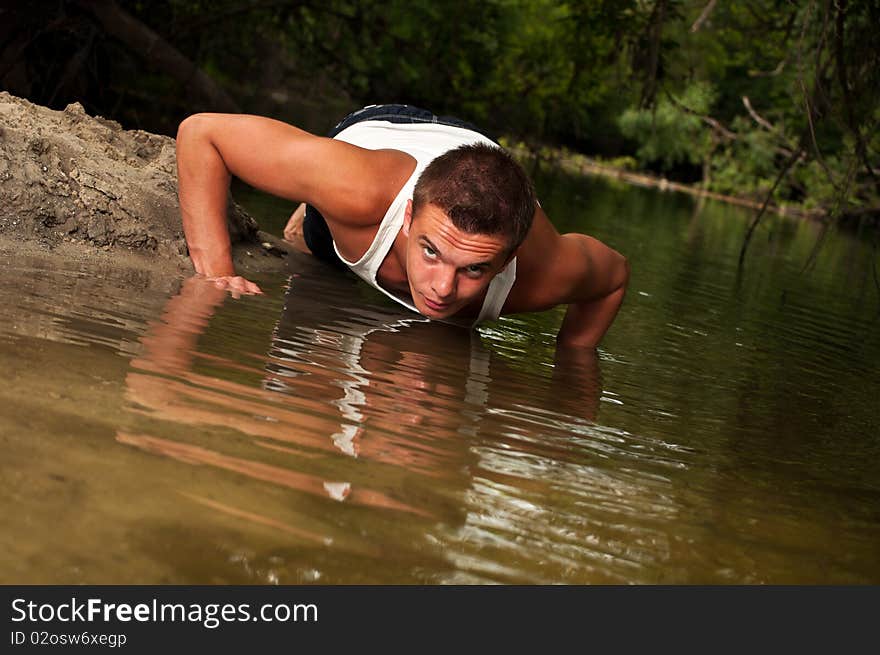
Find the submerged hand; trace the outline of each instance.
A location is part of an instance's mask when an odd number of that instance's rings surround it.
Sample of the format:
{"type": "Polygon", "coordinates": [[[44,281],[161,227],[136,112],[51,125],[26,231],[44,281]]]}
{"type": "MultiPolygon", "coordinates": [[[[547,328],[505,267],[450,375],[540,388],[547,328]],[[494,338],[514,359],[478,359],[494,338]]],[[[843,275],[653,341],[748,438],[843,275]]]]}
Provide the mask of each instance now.
{"type": "Polygon", "coordinates": [[[551,383],[548,388],[549,398],[559,410],[568,414],[595,421],[599,408],[603,385],[598,353],[594,348],[568,347],[559,345],[556,350],[554,366],[551,383]]]}
{"type": "Polygon", "coordinates": [[[240,276],[214,276],[206,279],[219,289],[230,291],[234,298],[238,298],[241,294],[250,295],[263,293],[258,285],[240,276]]]}

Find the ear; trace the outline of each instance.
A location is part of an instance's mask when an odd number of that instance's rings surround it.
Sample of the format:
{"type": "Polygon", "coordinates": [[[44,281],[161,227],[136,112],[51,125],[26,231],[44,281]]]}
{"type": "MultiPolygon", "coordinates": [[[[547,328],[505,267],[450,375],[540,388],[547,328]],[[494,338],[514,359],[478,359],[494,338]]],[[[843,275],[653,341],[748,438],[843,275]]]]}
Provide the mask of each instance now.
{"type": "Polygon", "coordinates": [[[413,200],[409,199],[406,206],[404,219],[403,230],[405,236],[409,236],[412,220],[412,201],[413,200]]]}

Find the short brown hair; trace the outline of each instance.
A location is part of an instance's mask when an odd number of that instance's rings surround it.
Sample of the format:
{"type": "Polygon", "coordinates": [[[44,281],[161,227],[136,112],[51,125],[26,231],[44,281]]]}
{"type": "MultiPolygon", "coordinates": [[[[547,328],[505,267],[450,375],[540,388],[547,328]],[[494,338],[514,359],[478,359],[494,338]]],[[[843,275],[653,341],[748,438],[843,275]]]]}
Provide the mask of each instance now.
{"type": "Polygon", "coordinates": [[[446,213],[458,229],[473,234],[506,235],[509,239],[511,252],[520,245],[529,231],[536,208],[536,199],[533,185],[520,165],[503,148],[483,143],[458,146],[430,162],[417,181],[413,197],[413,216],[428,203],[433,204],[446,213]]]}

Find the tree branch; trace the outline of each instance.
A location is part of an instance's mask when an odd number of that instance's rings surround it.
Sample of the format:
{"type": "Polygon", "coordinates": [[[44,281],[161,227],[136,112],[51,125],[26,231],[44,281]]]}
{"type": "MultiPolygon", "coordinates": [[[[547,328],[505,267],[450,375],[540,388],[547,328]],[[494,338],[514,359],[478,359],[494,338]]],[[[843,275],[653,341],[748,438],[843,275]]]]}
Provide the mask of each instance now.
{"type": "Polygon", "coordinates": [[[819,148],[815,133],[815,129],[813,119],[813,104],[808,96],[807,91],[802,79],[799,81],[802,92],[806,113],[809,131],[816,159],[824,171],[829,182],[835,190],[839,190],[839,186],[835,180],[833,175],[826,163],[819,148]]]}
{"type": "Polygon", "coordinates": [[[856,153],[874,183],[876,190],[880,193],[880,180],[873,169],[867,155],[867,148],[853,110],[853,101],[851,97],[845,58],[845,20],[847,8],[847,0],[838,0],[836,5],[835,36],[834,48],[838,80],[843,99],[845,120],[848,127],[856,142],[856,153]]]}
{"type": "Polygon", "coordinates": [[[757,226],[767,209],[774,193],[781,181],[791,168],[802,155],[802,151],[793,153],[787,160],[785,165],[779,172],[771,188],[768,192],[761,207],[749,226],[740,251],[738,262],[738,269],[742,268],[744,259],[748,245],[757,226]]]}
{"type": "Polygon", "coordinates": [[[753,108],[748,97],[744,95],[742,98],[742,102],[752,118],[760,125],[769,131],[778,134],[778,130],[770,123],[756,112],[753,108]]]}
{"type": "Polygon", "coordinates": [[[663,25],[669,0],[656,0],[647,26],[648,54],[647,68],[645,81],[640,102],[642,108],[653,105],[657,89],[658,76],[660,67],[663,25]]]}
{"type": "Polygon", "coordinates": [[[92,14],[109,34],[127,45],[131,52],[139,54],[148,64],[161,70],[194,91],[205,101],[211,110],[238,113],[240,109],[236,102],[215,82],[202,70],[158,34],[121,8],[112,0],[76,0],[79,5],[92,14]]]}
{"type": "Polygon", "coordinates": [[[697,32],[702,26],[712,12],[718,0],[710,0],[697,19],[691,26],[690,31],[693,33],[697,32]]]}
{"type": "Polygon", "coordinates": [[[786,57],[780,61],[774,69],[770,71],[751,70],[747,73],[751,77],[773,77],[777,76],[781,74],[789,58],[786,57]]]}
{"type": "Polygon", "coordinates": [[[736,140],[738,135],[726,127],[719,121],[709,116],[702,115],[682,103],[668,92],[667,96],[674,105],[687,113],[692,115],[698,118],[727,140],[736,140]]]}

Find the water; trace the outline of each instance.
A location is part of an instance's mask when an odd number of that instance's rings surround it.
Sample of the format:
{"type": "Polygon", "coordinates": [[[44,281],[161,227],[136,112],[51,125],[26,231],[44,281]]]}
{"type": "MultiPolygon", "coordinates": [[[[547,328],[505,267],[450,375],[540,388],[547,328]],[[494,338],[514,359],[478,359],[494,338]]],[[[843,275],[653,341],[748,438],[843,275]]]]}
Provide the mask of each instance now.
{"type": "MultiPolygon", "coordinates": [[[[406,315],[353,278],[297,257],[286,279],[258,279],[267,295],[234,300],[201,283],[95,263],[59,267],[52,257],[0,252],[0,362],[6,382],[0,395],[0,583],[880,583],[880,457],[878,300],[871,237],[822,230],[818,224],[769,217],[755,236],[744,273],[737,275],[736,260],[748,214],[734,208],[651,191],[556,175],[537,179],[542,204],[561,229],[588,231],[628,255],[634,269],[627,301],[597,355],[556,361],[553,341],[562,311],[506,318],[473,334],[406,315]]],[[[251,197],[245,201],[277,233],[290,206],[251,197]]]]}

